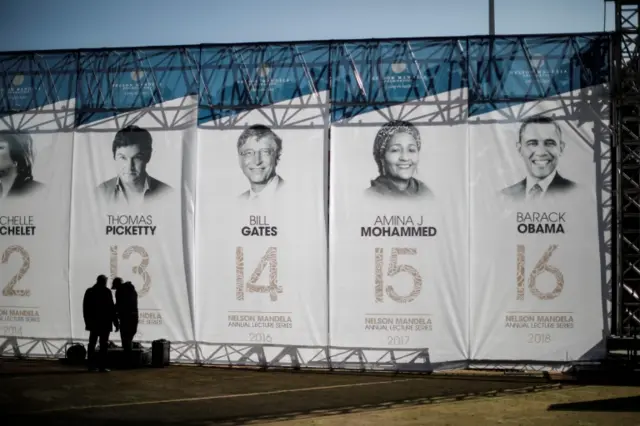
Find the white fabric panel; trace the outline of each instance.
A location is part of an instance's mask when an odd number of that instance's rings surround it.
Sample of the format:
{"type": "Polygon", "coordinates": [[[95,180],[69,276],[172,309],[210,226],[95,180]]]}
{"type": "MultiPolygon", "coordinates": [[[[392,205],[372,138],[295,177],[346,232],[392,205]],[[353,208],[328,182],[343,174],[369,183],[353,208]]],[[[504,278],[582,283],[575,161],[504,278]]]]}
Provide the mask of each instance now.
{"type": "MultiPolygon", "coordinates": [[[[272,109],[268,107],[245,112],[199,128],[196,233],[197,276],[196,303],[197,320],[196,333],[198,340],[215,344],[279,345],[265,355],[271,360],[285,346],[323,346],[327,344],[326,259],[326,179],[325,162],[327,109],[320,103],[328,95],[324,93],[285,102],[293,104],[291,108],[272,109]],[[238,149],[238,141],[244,130],[254,125],[266,125],[282,140],[281,154],[278,160],[273,136],[251,137],[238,149]],[[246,172],[257,182],[274,168],[280,183],[274,181],[256,196],[250,193],[250,181],[243,171],[244,165],[258,169],[246,172]],[[242,157],[240,153],[250,149],[256,154],[242,157]],[[257,154],[262,149],[275,149],[270,153],[257,154]],[[273,127],[272,120],[283,124],[273,127]],[[307,107],[295,106],[299,102],[307,107]]],[[[241,352],[229,355],[233,361],[243,356],[241,352]]],[[[202,350],[208,352],[215,351],[215,345],[202,350]]]]}
{"type": "MultiPolygon", "coordinates": [[[[74,100],[65,101],[44,107],[42,112],[35,110],[0,118],[0,183],[2,187],[0,199],[0,336],[55,339],[68,338],[71,332],[69,310],[68,274],[69,270],[69,232],[73,138],[73,132],[61,130],[72,127],[74,115],[74,100]],[[12,162],[17,161],[20,168],[21,160],[31,150],[32,183],[18,187],[21,177],[12,175],[15,169],[12,162]],[[68,108],[70,112],[63,112],[61,108],[68,108]],[[21,133],[19,142],[16,133],[21,133]]],[[[36,345],[29,349],[23,348],[21,353],[31,356],[46,354],[44,346],[36,345]]]]}
{"type": "Polygon", "coordinates": [[[515,107],[510,111],[496,111],[472,118],[469,123],[471,152],[471,358],[478,360],[574,361],[580,359],[599,359],[603,354],[603,334],[607,327],[601,248],[599,236],[596,163],[607,149],[594,143],[592,110],[575,108],[570,98],[577,99],[579,92],[515,107]],[[539,199],[526,194],[538,179],[547,190],[539,199]],[[522,128],[524,121],[535,116],[552,117],[553,123],[531,123],[522,128]],[[526,111],[518,120],[507,121],[504,117],[526,111]],[[563,118],[566,111],[577,111],[571,119],[563,118]]]}
{"type": "MultiPolygon", "coordinates": [[[[400,105],[359,115],[350,123],[333,123],[331,135],[330,269],[330,309],[331,347],[362,348],[371,350],[371,357],[380,349],[425,351],[431,364],[464,360],[467,355],[467,282],[468,237],[467,232],[467,160],[466,99],[459,99],[459,106],[441,116],[432,98],[427,98],[421,106],[400,105]],[[381,195],[368,189],[380,174],[373,154],[378,133],[389,120],[399,119],[410,122],[419,133],[421,144],[417,151],[414,137],[402,132],[392,136],[382,154],[386,165],[386,176],[397,177],[396,181],[407,179],[415,167],[414,177],[423,182],[430,191],[426,196],[398,197],[388,193],[381,195]],[[450,118],[456,114],[457,118],[447,123],[442,122],[445,115],[450,118]]],[[[439,98],[454,98],[461,95],[457,94],[439,94],[439,98]]],[[[427,362],[424,368],[433,368],[427,362]]]]}
{"type": "MultiPolygon", "coordinates": [[[[104,274],[111,278],[118,276],[133,283],[139,294],[139,327],[135,340],[147,341],[163,338],[176,342],[192,341],[193,337],[189,298],[189,261],[185,254],[184,242],[189,232],[189,209],[184,209],[183,200],[189,200],[189,190],[194,184],[185,182],[193,171],[184,168],[184,161],[194,144],[197,108],[197,97],[189,97],[163,103],[164,111],[141,110],[83,126],[76,131],[74,151],[74,177],[73,181],[71,273],[73,325],[74,337],[87,337],[82,316],[82,301],[85,290],[94,283],[97,275],[104,274]],[[148,130],[152,138],[152,154],[145,168],[149,175],[161,182],[156,190],[149,191],[150,198],[125,201],[121,196],[113,200],[113,186],[102,192],[99,186],[127,172],[128,162],[120,157],[121,152],[129,159],[136,153],[132,151],[112,151],[113,140],[118,130],[132,124],[148,130]],[[162,122],[172,124],[164,129],[162,122]],[[181,105],[179,109],[167,109],[181,105]]],[[[111,339],[119,341],[119,333],[113,333],[111,339]]]]}

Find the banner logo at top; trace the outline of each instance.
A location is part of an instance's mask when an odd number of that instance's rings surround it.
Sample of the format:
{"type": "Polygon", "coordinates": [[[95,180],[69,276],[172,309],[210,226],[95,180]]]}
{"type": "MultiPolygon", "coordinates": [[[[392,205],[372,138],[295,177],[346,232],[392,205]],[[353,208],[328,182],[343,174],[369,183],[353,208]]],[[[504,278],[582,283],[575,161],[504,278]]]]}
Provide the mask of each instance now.
{"type": "Polygon", "coordinates": [[[130,74],[132,80],[134,81],[138,81],[142,79],[144,77],[145,73],[144,71],[140,70],[135,70],[137,71],[132,71],[130,74]]]}
{"type": "Polygon", "coordinates": [[[541,68],[545,63],[545,57],[542,55],[533,54],[531,60],[532,67],[535,71],[539,71],[541,68]]]}
{"type": "Polygon", "coordinates": [[[266,63],[261,65],[258,71],[259,76],[265,78],[269,77],[271,71],[271,67],[266,63]]]}
{"type": "Polygon", "coordinates": [[[14,75],[11,79],[9,87],[5,88],[0,88],[0,94],[4,95],[5,93],[11,104],[11,109],[18,110],[28,109],[30,103],[33,107],[39,104],[38,100],[34,106],[33,104],[34,100],[33,97],[34,87],[30,84],[24,84],[28,81],[24,74],[20,73],[14,75]]]}
{"type": "Polygon", "coordinates": [[[407,68],[407,64],[403,62],[394,62],[391,66],[392,71],[395,73],[400,73],[404,72],[407,68]]]}
{"type": "Polygon", "coordinates": [[[24,83],[25,79],[23,74],[18,74],[16,75],[15,75],[12,81],[12,85],[15,86],[20,86],[24,83]]]}

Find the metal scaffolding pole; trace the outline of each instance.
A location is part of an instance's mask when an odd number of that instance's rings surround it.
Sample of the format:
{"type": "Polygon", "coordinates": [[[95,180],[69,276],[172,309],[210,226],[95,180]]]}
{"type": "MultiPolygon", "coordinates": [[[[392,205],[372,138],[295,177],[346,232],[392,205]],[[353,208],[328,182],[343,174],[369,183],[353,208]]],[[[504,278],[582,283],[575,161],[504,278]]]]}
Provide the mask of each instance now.
{"type": "Polygon", "coordinates": [[[640,0],[605,0],[606,3],[615,3],[615,34],[613,50],[612,88],[613,100],[613,113],[612,120],[616,152],[615,204],[616,208],[616,264],[615,279],[612,291],[612,335],[619,338],[632,338],[640,333],[640,71],[638,53],[638,47],[640,0]]]}

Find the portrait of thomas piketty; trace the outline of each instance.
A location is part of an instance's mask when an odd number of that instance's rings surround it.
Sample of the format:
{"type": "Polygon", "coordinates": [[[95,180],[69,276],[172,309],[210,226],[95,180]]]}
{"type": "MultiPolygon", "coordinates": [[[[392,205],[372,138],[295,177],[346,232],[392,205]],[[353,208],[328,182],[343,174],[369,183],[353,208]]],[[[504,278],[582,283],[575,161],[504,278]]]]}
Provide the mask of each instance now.
{"type": "Polygon", "coordinates": [[[153,151],[151,135],[148,130],[132,125],[119,130],[112,141],[112,154],[115,168],[116,176],[100,184],[96,189],[98,195],[108,202],[115,203],[140,204],[144,202],[168,194],[174,190],[168,185],[149,175],[147,171],[147,167],[152,158],[153,151]]]}
{"type": "Polygon", "coordinates": [[[374,160],[377,166],[379,175],[371,182],[371,186],[365,190],[367,195],[381,196],[386,198],[423,199],[432,197],[433,193],[424,183],[415,177],[420,160],[420,152],[422,144],[419,130],[411,123],[406,121],[394,120],[383,125],[377,133],[374,141],[373,152],[374,160]]]}
{"type": "Polygon", "coordinates": [[[560,159],[564,152],[565,148],[561,129],[553,118],[541,116],[524,119],[520,127],[516,147],[526,167],[527,175],[520,181],[502,190],[502,195],[512,200],[521,202],[555,195],[564,194],[577,188],[576,183],[561,176],[557,170],[560,159]]]}
{"type": "Polygon", "coordinates": [[[269,127],[262,125],[252,125],[243,131],[237,140],[237,149],[240,167],[248,182],[250,188],[238,196],[244,200],[268,199],[273,198],[286,182],[276,173],[282,151],[282,139],[269,127]]]}
{"type": "Polygon", "coordinates": [[[24,132],[17,132],[15,133],[0,133],[0,200],[31,195],[45,187],[42,183],[34,180],[33,175],[34,154],[33,149],[33,141],[30,135],[24,132]]]}

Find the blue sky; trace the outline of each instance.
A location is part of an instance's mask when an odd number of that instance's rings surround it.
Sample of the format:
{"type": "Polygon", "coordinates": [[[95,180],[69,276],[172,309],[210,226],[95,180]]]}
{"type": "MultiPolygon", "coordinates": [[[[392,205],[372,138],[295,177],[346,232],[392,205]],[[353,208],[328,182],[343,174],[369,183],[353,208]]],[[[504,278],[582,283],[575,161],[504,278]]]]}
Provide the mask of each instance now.
{"type": "MultiPolygon", "coordinates": [[[[206,0],[0,0],[0,51],[63,49],[216,43],[344,39],[351,38],[420,37],[488,34],[488,0],[206,0]]],[[[605,25],[605,0],[496,0],[496,34],[530,34],[611,31],[614,27],[614,4],[607,4],[605,25]]]]}

